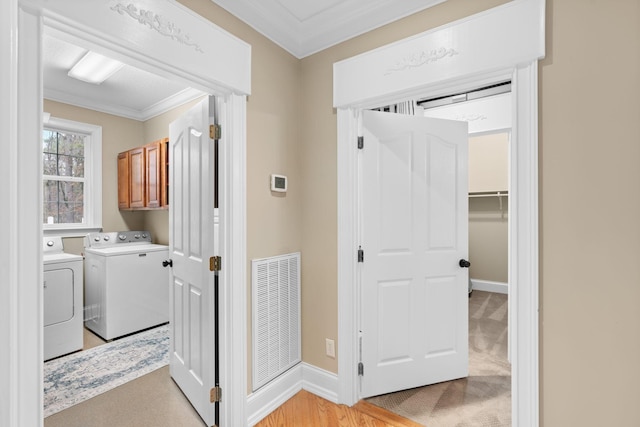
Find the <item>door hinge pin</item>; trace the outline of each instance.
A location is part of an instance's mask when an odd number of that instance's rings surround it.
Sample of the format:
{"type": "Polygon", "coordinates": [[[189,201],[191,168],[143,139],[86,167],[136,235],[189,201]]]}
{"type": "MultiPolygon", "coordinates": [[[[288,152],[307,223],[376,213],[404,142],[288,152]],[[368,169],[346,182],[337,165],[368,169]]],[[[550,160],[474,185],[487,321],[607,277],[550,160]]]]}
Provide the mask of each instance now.
{"type": "Polygon", "coordinates": [[[364,261],[364,252],[362,248],[360,246],[357,252],[357,259],[359,263],[365,262],[364,261]]]}
{"type": "Polygon", "coordinates": [[[362,362],[359,362],[358,365],[358,376],[363,376],[364,374],[364,366],[362,362]]]}
{"type": "Polygon", "coordinates": [[[221,257],[219,256],[214,256],[210,258],[209,268],[211,272],[216,272],[221,270],[221,257]]]}
{"type": "Polygon", "coordinates": [[[221,138],[221,126],[216,124],[212,124],[211,126],[210,124],[210,139],[216,139],[216,140],[221,138]]]}
{"type": "Polygon", "coordinates": [[[222,399],[222,391],[221,387],[217,386],[210,390],[210,401],[211,403],[220,402],[222,399]]]}
{"type": "Polygon", "coordinates": [[[359,149],[363,149],[364,145],[364,137],[362,136],[358,136],[357,139],[357,148],[359,149]]]}

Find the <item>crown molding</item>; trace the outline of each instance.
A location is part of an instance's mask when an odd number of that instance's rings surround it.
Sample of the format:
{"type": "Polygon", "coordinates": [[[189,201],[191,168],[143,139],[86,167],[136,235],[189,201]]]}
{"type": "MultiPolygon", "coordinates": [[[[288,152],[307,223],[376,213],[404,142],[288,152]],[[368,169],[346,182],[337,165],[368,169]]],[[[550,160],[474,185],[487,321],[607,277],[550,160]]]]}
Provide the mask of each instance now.
{"type": "Polygon", "coordinates": [[[121,106],[123,105],[109,104],[88,99],[85,97],[79,96],[49,88],[45,88],[43,92],[44,98],[49,100],[63,103],[100,112],[118,116],[139,121],[145,121],[157,116],[179,106],[203,96],[202,92],[196,89],[188,88],[150,106],[141,110],[121,106]]]}
{"type": "Polygon", "coordinates": [[[299,59],[307,56],[412,14],[446,1],[447,0],[395,0],[391,2],[384,0],[345,0],[315,12],[309,10],[305,13],[291,11],[280,0],[262,0],[258,2],[250,0],[211,0],[299,59]]]}

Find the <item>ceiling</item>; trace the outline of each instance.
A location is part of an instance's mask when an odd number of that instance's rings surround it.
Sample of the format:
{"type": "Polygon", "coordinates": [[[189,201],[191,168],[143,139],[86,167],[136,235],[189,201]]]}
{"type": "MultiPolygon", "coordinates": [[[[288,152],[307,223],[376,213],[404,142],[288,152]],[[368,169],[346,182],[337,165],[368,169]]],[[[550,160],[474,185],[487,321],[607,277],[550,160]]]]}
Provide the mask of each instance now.
{"type": "Polygon", "coordinates": [[[136,120],[145,121],[155,116],[203,95],[201,92],[139,69],[126,65],[103,83],[99,85],[83,82],[70,77],[66,74],[85,53],[87,49],[45,34],[43,38],[43,90],[44,98],[136,120]]]}
{"type": "MultiPolygon", "coordinates": [[[[302,58],[371,30],[447,0],[211,0],[231,13],[298,58],[302,58]]],[[[85,83],[67,76],[68,70],[87,52],[85,48],[45,33],[43,40],[43,82],[44,98],[137,120],[144,121],[203,95],[203,93],[183,85],[127,65],[100,85],[85,83]]]]}
{"type": "Polygon", "coordinates": [[[211,0],[237,17],[298,58],[302,58],[369,31],[447,0],[211,0]]]}

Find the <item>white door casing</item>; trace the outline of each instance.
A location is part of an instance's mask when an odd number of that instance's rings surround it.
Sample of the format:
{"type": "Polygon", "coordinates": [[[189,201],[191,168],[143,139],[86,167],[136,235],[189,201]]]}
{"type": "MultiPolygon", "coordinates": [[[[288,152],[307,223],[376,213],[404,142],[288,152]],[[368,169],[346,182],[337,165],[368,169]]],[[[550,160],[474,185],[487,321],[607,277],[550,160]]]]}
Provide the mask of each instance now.
{"type": "Polygon", "coordinates": [[[364,254],[361,265],[361,328],[363,375],[361,397],[368,397],[468,376],[468,269],[460,267],[459,260],[468,258],[468,127],[466,122],[453,121],[370,111],[363,111],[363,147],[360,151],[362,175],[360,186],[362,193],[362,247],[364,254]]]}
{"type": "Polygon", "coordinates": [[[215,123],[214,113],[214,97],[207,97],[170,124],[169,153],[170,204],[169,209],[169,252],[172,264],[170,286],[170,320],[171,330],[170,353],[170,371],[173,378],[207,425],[215,425],[214,404],[210,402],[210,391],[215,385],[215,320],[215,299],[214,295],[215,273],[209,270],[209,257],[216,255],[214,251],[216,236],[214,232],[215,154],[214,147],[215,141],[209,138],[209,125],[215,123]]]}
{"type": "MultiPolygon", "coordinates": [[[[42,271],[32,267],[42,262],[41,241],[41,167],[37,160],[41,154],[32,141],[37,140],[42,122],[42,79],[41,52],[43,30],[53,31],[69,40],[81,41],[82,45],[114,57],[144,70],[187,83],[192,87],[217,96],[224,143],[220,150],[220,249],[224,270],[220,272],[220,283],[246,284],[246,97],[251,91],[251,47],[178,3],[171,1],[143,0],[128,2],[138,9],[172,18],[175,27],[189,33],[199,44],[199,51],[128,15],[111,8],[117,1],[88,0],[81,2],[70,0],[6,0],[1,6],[3,27],[0,49],[7,61],[0,63],[3,86],[10,89],[0,105],[7,167],[2,169],[8,185],[2,189],[9,206],[2,225],[9,268],[0,270],[4,282],[9,284],[0,301],[3,322],[0,331],[0,338],[9,344],[0,353],[0,360],[7,370],[0,371],[0,410],[0,425],[27,427],[42,425],[42,293],[41,289],[42,271]]],[[[220,298],[221,382],[225,396],[221,404],[221,426],[246,425],[246,286],[221,287],[220,298]]]]}
{"type": "Polygon", "coordinates": [[[358,199],[357,172],[353,166],[357,158],[357,148],[354,142],[359,134],[358,121],[363,109],[392,104],[409,99],[421,99],[459,93],[496,83],[510,80],[512,84],[512,144],[510,154],[510,177],[509,268],[510,300],[509,323],[511,331],[510,350],[512,365],[512,426],[539,426],[538,281],[538,83],[537,61],[545,55],[545,0],[514,0],[503,5],[334,64],[334,106],[338,111],[338,335],[340,347],[338,358],[339,402],[351,405],[359,400],[358,357],[359,295],[353,285],[358,279],[357,257],[353,253],[359,242],[358,199]]]}

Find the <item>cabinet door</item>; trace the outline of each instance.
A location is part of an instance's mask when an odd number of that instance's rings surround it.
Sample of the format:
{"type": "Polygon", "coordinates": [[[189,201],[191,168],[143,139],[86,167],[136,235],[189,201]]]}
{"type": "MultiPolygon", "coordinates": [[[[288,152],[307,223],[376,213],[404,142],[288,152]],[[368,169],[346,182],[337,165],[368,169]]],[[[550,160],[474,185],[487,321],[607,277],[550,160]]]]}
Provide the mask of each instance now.
{"type": "Polygon", "coordinates": [[[166,207],[169,205],[169,169],[168,148],[169,138],[165,138],[160,141],[161,175],[160,177],[161,181],[161,206],[166,207]]]}
{"type": "Polygon", "coordinates": [[[146,166],[146,201],[145,206],[148,208],[159,208],[162,204],[162,190],[161,175],[163,167],[162,168],[161,153],[161,145],[160,141],[156,141],[145,146],[146,166]]]}
{"type": "Polygon", "coordinates": [[[130,209],[130,193],[129,152],[118,153],[118,161],[117,165],[118,175],[118,209],[130,209]]]}
{"type": "Polygon", "coordinates": [[[146,173],[145,166],[145,151],[144,147],[139,147],[129,151],[130,173],[130,208],[141,208],[145,207],[145,177],[146,173]]]}

